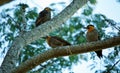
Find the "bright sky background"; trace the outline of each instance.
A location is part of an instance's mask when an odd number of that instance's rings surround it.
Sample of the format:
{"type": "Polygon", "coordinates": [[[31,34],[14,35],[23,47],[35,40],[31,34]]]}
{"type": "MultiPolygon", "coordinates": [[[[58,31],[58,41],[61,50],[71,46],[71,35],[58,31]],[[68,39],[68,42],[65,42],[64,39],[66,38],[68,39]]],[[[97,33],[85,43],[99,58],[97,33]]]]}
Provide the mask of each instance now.
{"type": "MultiPolygon", "coordinates": [[[[116,22],[120,22],[120,3],[115,1],[118,1],[116,0],[97,0],[97,2],[96,6],[94,10],[94,13],[99,13],[103,14],[108,18],[115,20],[116,22]]],[[[17,4],[21,2],[22,3],[26,3],[30,5],[32,9],[32,7],[37,7],[39,11],[43,10],[43,8],[47,7],[45,6],[50,6],[48,5],[52,3],[63,2],[61,1],[67,2],[67,6],[70,2],[69,1],[71,0],[18,0],[16,1],[15,1],[9,4],[3,5],[5,6],[0,7],[0,11],[5,8],[7,8],[11,7],[11,8],[17,4]]],[[[71,71],[75,73],[94,73],[93,69],[92,71],[88,70],[90,69],[88,66],[93,63],[94,63],[93,60],[91,60],[88,62],[82,61],[82,65],[81,63],[78,63],[78,65],[74,65],[71,71]]],[[[68,73],[69,71],[70,70],[64,69],[63,68],[63,73],[68,73]]],[[[103,54],[105,54],[106,51],[104,50],[103,54]]],[[[61,12],[62,8],[59,7],[61,12]]],[[[1,56],[0,58],[1,60],[0,61],[2,61],[1,56]]],[[[98,58],[97,60],[100,62],[98,58]]],[[[56,8],[58,8],[57,5],[56,8]]]]}
{"type": "Polygon", "coordinates": [[[120,2],[117,2],[117,0],[98,0],[96,7],[94,11],[95,13],[99,13],[103,14],[109,18],[114,20],[118,22],[120,22],[120,2]]]}

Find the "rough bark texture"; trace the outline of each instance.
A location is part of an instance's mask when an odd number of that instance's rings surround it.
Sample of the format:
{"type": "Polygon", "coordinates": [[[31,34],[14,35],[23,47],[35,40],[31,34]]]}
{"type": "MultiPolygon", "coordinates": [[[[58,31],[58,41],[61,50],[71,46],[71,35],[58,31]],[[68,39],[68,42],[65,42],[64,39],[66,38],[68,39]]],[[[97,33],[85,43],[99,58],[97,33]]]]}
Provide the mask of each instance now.
{"type": "Polygon", "coordinates": [[[56,29],[61,26],[61,24],[67,20],[69,18],[80,8],[85,4],[87,3],[87,0],[73,0],[73,2],[68,6],[59,14],[50,21],[47,22],[37,28],[36,28],[31,31],[25,33],[21,36],[17,37],[16,38],[13,42],[11,46],[6,55],[1,67],[0,68],[0,73],[10,73],[13,68],[15,68],[15,64],[17,59],[17,56],[21,49],[26,45],[40,38],[41,37],[45,36],[46,35],[56,29]]]}
{"type": "Polygon", "coordinates": [[[13,1],[14,0],[0,0],[0,6],[1,6],[5,4],[13,1]]]}
{"type": "Polygon", "coordinates": [[[39,54],[36,56],[35,56],[21,64],[21,65],[15,68],[12,72],[13,73],[24,73],[29,70],[30,70],[36,66],[52,58],[63,56],[67,56],[72,54],[69,52],[70,49],[73,55],[74,54],[79,54],[88,52],[95,51],[103,49],[107,49],[107,48],[115,46],[120,45],[120,36],[117,37],[114,37],[106,40],[94,42],[89,43],[85,43],[77,45],[70,46],[60,47],[53,49],[47,51],[41,54],[39,54]]]}

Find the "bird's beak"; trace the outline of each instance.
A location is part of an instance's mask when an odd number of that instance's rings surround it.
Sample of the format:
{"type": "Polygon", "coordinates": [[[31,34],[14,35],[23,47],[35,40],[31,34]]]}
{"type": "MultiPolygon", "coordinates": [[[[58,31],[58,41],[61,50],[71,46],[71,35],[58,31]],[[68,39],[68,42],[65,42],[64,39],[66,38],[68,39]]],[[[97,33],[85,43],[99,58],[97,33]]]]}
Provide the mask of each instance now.
{"type": "Polygon", "coordinates": [[[40,38],[46,39],[48,37],[42,37],[40,38]]]}
{"type": "Polygon", "coordinates": [[[50,9],[50,11],[54,11],[54,9],[50,9]]]}

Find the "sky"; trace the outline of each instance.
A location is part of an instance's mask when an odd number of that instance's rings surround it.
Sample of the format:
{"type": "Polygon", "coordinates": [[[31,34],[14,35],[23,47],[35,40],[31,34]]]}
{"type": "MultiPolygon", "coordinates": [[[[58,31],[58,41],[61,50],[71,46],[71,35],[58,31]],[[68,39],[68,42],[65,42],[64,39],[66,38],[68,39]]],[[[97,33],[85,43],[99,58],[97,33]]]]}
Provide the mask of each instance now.
{"type": "MultiPolygon", "coordinates": [[[[112,19],[117,22],[120,22],[120,3],[118,2],[116,1],[118,0],[97,0],[97,4],[96,5],[93,13],[99,13],[103,14],[108,18],[112,19]]],[[[57,3],[63,1],[67,3],[66,5],[68,5],[70,2],[70,0],[19,0],[12,2],[1,7],[0,6],[0,11],[3,11],[1,10],[8,7],[12,7],[11,8],[15,6],[17,4],[21,2],[21,3],[25,3],[30,4],[31,8],[33,7],[37,7],[38,8],[38,12],[39,11],[43,10],[46,6],[50,6],[48,5],[52,3],[57,3]]],[[[88,61],[90,62],[83,61],[82,60],[80,64],[79,62],[76,66],[75,64],[70,71],[71,71],[75,73],[84,73],[82,72],[87,73],[94,73],[94,70],[90,70],[89,65],[93,63],[93,60],[88,61]]],[[[63,73],[68,73],[69,71],[68,69],[63,69],[63,73]]],[[[59,11],[62,11],[62,7],[59,7],[59,11]]],[[[105,54],[106,50],[105,51],[104,49],[103,54],[105,54]]],[[[1,59],[0,61],[2,61],[1,56],[0,59],[1,59]]],[[[100,61],[99,59],[96,60],[100,61]]],[[[58,8],[57,5],[56,8],[58,8]]]]}
{"type": "Polygon", "coordinates": [[[117,2],[117,0],[98,0],[98,1],[95,8],[94,13],[99,13],[103,14],[109,18],[115,20],[116,22],[120,22],[120,2],[117,2]]]}

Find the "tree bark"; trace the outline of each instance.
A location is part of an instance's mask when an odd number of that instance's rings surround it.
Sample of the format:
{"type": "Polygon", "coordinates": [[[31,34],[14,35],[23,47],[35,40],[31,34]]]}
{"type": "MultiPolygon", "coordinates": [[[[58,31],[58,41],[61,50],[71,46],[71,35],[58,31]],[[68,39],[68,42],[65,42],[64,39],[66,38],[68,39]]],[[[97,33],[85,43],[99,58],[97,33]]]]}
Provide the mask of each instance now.
{"type": "Polygon", "coordinates": [[[1,6],[5,4],[13,1],[14,0],[0,0],[0,6],[1,6]]]}
{"type": "Polygon", "coordinates": [[[40,38],[41,37],[45,36],[56,29],[61,26],[61,24],[67,20],[69,18],[80,8],[85,4],[87,3],[87,0],[73,0],[71,4],[66,7],[61,13],[56,16],[51,20],[41,25],[37,28],[36,28],[31,31],[25,33],[18,37],[16,37],[8,51],[2,64],[0,68],[0,73],[10,73],[13,68],[15,68],[15,65],[17,60],[17,56],[22,48],[32,42],[40,38]]]}
{"type": "Polygon", "coordinates": [[[105,49],[115,46],[120,45],[120,36],[116,37],[114,37],[106,40],[94,42],[80,44],[78,45],[69,46],[59,47],[52,49],[37,55],[38,56],[35,56],[26,61],[19,66],[15,68],[12,72],[13,73],[25,73],[29,70],[30,70],[36,66],[52,58],[54,58],[62,56],[66,56],[74,54],[79,54],[88,52],[95,51],[103,49],[105,49]],[[72,53],[72,54],[68,51],[70,50],[72,53]]]}

